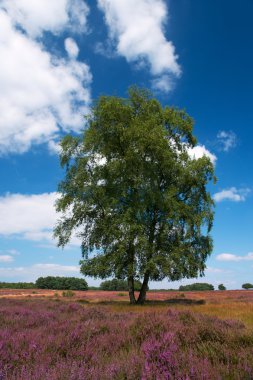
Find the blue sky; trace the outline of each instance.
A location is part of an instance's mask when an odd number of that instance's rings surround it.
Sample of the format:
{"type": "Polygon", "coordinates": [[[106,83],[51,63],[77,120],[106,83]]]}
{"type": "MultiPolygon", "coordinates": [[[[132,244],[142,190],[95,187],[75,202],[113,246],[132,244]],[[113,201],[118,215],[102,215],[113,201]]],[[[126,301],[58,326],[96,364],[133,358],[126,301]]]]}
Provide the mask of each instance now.
{"type": "MultiPolygon", "coordinates": [[[[60,168],[57,153],[59,140],[67,133],[79,133],[84,126],[83,115],[87,113],[93,100],[102,94],[126,96],[128,87],[133,84],[150,88],[161,103],[184,108],[195,120],[194,132],[198,140],[198,146],[190,153],[196,157],[207,154],[215,164],[218,181],[216,186],[210,188],[216,203],[216,211],[213,232],[214,250],[207,262],[206,276],[200,280],[210,282],[217,286],[221,282],[229,289],[239,289],[244,282],[253,282],[252,194],[253,186],[252,171],[253,153],[252,149],[253,131],[253,74],[252,25],[253,0],[244,0],[239,6],[236,0],[169,0],[100,0],[96,1],[70,0],[12,0],[2,0],[0,4],[0,161],[0,281],[32,281],[41,275],[79,275],[78,265],[81,255],[78,240],[74,237],[67,249],[57,249],[52,238],[52,229],[57,219],[53,205],[57,195],[57,185],[64,174],[60,168]]],[[[153,283],[152,287],[178,287],[179,283],[153,283]]],[[[100,280],[87,279],[90,285],[99,284],[100,280]]],[[[182,281],[187,284],[196,280],[182,281]]]]}

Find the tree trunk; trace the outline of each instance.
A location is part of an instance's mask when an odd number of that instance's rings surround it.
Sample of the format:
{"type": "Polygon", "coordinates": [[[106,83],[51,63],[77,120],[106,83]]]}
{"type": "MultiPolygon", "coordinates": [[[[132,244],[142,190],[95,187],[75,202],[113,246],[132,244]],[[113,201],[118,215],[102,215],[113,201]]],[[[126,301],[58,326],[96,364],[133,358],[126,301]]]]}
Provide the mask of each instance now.
{"type": "Polygon", "coordinates": [[[140,291],[139,296],[136,303],[139,304],[144,304],[144,303],[146,300],[146,294],[148,287],[149,278],[149,274],[147,271],[144,276],[144,278],[142,286],[140,291]]]}
{"type": "Polygon", "coordinates": [[[132,241],[129,245],[128,252],[128,288],[129,294],[130,304],[135,304],[136,302],[134,291],[134,247],[132,243],[132,241]]]}
{"type": "Polygon", "coordinates": [[[134,291],[134,280],[133,276],[129,276],[128,279],[128,284],[129,294],[130,304],[135,304],[136,302],[134,291]]]}

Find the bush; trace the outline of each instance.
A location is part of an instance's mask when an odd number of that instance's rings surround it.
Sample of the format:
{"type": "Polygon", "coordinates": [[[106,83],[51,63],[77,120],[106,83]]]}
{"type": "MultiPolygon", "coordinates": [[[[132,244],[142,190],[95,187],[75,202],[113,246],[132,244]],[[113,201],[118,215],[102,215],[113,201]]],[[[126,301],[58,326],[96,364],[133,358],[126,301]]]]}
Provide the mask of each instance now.
{"type": "Polygon", "coordinates": [[[36,287],[40,289],[44,289],[63,290],[87,290],[88,286],[87,282],[83,279],[72,277],[60,277],[48,276],[46,277],[41,277],[36,280],[36,287]]]}
{"type": "Polygon", "coordinates": [[[179,291],[207,291],[214,290],[214,286],[212,284],[204,283],[193,283],[195,284],[185,285],[186,286],[181,285],[179,288],[179,291]]]}
{"type": "Polygon", "coordinates": [[[218,287],[219,290],[222,291],[226,290],[226,288],[223,284],[219,284],[218,287]]]}
{"type": "Polygon", "coordinates": [[[242,285],[242,288],[245,289],[249,289],[253,288],[253,284],[249,283],[246,283],[242,285]]]}
{"type": "Polygon", "coordinates": [[[74,296],[74,292],[70,290],[65,290],[67,291],[63,291],[62,294],[63,297],[73,297],[74,296]]]}
{"type": "MultiPolygon", "coordinates": [[[[105,281],[100,284],[100,288],[101,290],[114,291],[128,291],[128,284],[126,280],[114,279],[113,280],[109,280],[105,281]]],[[[141,282],[136,280],[134,283],[135,289],[137,291],[139,291],[141,288],[141,282]]]]}

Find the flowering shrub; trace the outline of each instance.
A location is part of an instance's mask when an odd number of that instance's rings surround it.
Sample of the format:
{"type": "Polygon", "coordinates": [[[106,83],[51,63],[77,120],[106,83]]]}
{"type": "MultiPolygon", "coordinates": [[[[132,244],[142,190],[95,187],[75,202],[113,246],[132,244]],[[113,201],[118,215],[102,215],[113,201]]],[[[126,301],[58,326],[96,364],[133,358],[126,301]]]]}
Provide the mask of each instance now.
{"type": "Polygon", "coordinates": [[[180,312],[168,309],[162,311],[149,313],[137,312],[113,312],[106,306],[94,306],[56,300],[14,300],[0,299],[0,380],[109,380],[113,379],[144,380],[182,380],[253,379],[253,336],[239,321],[225,321],[189,312],[180,312]]]}

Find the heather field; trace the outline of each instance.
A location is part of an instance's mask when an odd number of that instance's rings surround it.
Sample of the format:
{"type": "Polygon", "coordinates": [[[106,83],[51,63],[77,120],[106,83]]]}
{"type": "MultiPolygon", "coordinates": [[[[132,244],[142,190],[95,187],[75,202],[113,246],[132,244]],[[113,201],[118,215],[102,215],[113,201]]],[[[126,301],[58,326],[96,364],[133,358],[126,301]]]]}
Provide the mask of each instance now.
{"type": "Polygon", "coordinates": [[[62,292],[34,290],[2,290],[0,302],[0,380],[50,380],[129,379],[134,380],[197,379],[253,379],[253,291],[201,292],[148,292],[149,301],[145,306],[130,306],[127,302],[127,292],[75,292],[73,297],[62,297],[62,292]]]}

